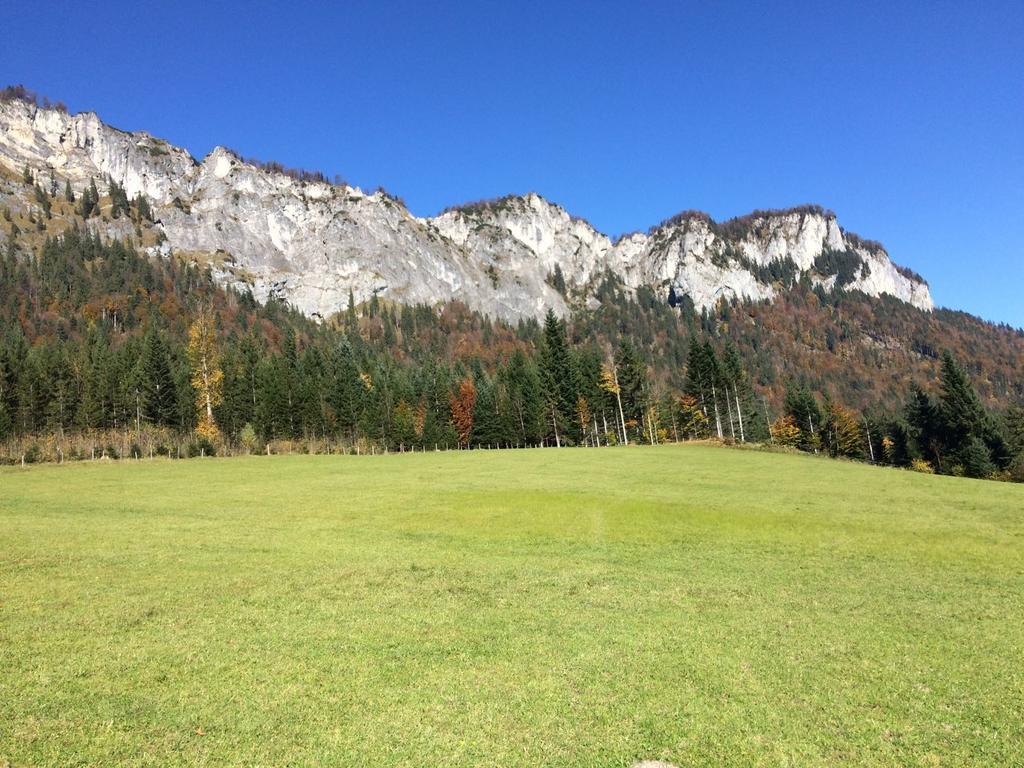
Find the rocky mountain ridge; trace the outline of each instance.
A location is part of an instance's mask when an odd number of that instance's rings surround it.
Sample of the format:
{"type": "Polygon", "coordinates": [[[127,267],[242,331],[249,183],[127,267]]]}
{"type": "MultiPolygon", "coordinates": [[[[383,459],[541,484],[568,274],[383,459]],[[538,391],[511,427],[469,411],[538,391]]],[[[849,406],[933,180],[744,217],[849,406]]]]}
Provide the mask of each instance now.
{"type": "Polygon", "coordinates": [[[927,284],[919,276],[895,266],[882,246],[844,232],[832,213],[815,206],[753,214],[719,224],[700,213],[681,214],[645,232],[614,240],[535,193],[453,208],[431,218],[415,218],[395,196],[261,168],[220,146],[199,162],[185,150],[143,132],[125,132],[103,123],[94,113],[70,114],[16,97],[0,102],[0,166],[17,175],[28,167],[37,180],[67,180],[78,193],[95,180],[101,189],[109,176],[131,196],[142,195],[149,201],[162,243],[151,248],[160,253],[206,254],[217,278],[227,284],[248,285],[259,300],[275,294],[309,315],[326,317],[346,307],[350,291],[358,303],[376,294],[394,301],[431,304],[455,298],[480,311],[511,320],[542,315],[549,307],[564,315],[572,303],[587,301],[589,287],[609,270],[628,287],[646,286],[692,300],[698,308],[714,306],[721,298],[771,299],[788,284],[804,275],[828,288],[841,287],[875,296],[888,294],[927,311],[933,306],[927,284]]]}

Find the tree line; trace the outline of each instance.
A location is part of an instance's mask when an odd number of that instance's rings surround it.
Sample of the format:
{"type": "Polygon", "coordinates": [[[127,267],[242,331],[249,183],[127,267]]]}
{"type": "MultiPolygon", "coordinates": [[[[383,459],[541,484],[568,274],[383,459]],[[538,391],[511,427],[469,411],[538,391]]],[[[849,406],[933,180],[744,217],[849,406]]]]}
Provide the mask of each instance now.
{"type": "Polygon", "coordinates": [[[1019,475],[1024,439],[1020,407],[996,416],[984,407],[964,369],[948,354],[943,358],[937,396],[915,387],[905,408],[883,415],[858,411],[791,381],[781,401],[768,395],[748,370],[741,350],[728,335],[714,333],[707,316],[692,315],[683,353],[655,362],[625,321],[619,333],[594,333],[595,318],[566,320],[549,312],[542,323],[499,324],[456,305],[439,308],[390,304],[376,297],[319,326],[277,302],[257,303],[249,293],[220,289],[204,271],[170,259],[150,258],[117,241],[105,243],[86,229],[72,229],[27,258],[9,241],[0,268],[5,303],[0,351],[0,434],[7,461],[59,458],[288,450],[391,451],[530,446],[600,446],[705,439],[764,444],[944,473],[982,477],[1019,475]]]}

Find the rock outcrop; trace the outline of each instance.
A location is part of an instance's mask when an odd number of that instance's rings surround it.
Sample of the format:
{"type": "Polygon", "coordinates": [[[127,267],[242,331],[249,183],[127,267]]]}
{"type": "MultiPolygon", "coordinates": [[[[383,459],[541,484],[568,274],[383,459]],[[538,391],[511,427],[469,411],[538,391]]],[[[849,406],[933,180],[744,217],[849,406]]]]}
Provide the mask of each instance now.
{"type": "Polygon", "coordinates": [[[615,241],[535,193],[455,208],[432,218],[415,218],[399,200],[381,191],[369,194],[355,187],[305,179],[249,164],[225,148],[217,148],[199,163],[185,150],[142,132],[127,133],[107,125],[91,112],[72,115],[16,99],[0,103],[0,165],[19,175],[27,165],[38,178],[68,180],[79,193],[94,179],[102,191],[108,177],[123,186],[129,197],[146,196],[163,239],[161,253],[207,254],[218,278],[228,284],[250,286],[257,299],[277,294],[307,314],[326,317],[346,307],[350,290],[358,303],[375,294],[396,301],[429,304],[456,298],[481,311],[507,319],[541,316],[549,306],[562,315],[568,310],[567,299],[551,285],[557,267],[571,301],[584,300],[592,283],[610,271],[629,287],[645,286],[690,297],[696,307],[711,307],[721,298],[771,299],[787,282],[805,275],[829,288],[839,286],[877,296],[886,293],[928,311],[933,304],[925,281],[895,266],[882,247],[843,232],[832,213],[816,207],[757,213],[720,224],[701,214],[682,214],[642,234],[632,234],[615,241]]]}

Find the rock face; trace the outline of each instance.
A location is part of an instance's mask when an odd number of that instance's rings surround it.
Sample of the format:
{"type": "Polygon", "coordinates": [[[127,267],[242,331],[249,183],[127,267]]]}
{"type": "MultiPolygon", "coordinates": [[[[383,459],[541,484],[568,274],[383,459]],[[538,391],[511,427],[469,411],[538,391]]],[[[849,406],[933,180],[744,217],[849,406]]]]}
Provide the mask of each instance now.
{"type": "Polygon", "coordinates": [[[102,192],[108,176],[124,187],[129,197],[146,196],[165,240],[160,251],[211,255],[216,276],[227,284],[249,285],[258,299],[276,294],[310,315],[328,316],[346,307],[350,291],[358,303],[374,295],[411,304],[458,299],[479,310],[509,320],[541,316],[549,306],[561,315],[569,311],[566,299],[550,285],[557,266],[572,301],[584,301],[589,287],[609,270],[625,284],[689,296],[697,308],[712,307],[721,298],[771,299],[782,285],[805,274],[829,288],[837,284],[873,295],[889,294],[928,311],[933,304],[925,281],[893,264],[883,248],[842,232],[833,214],[816,207],[753,214],[720,224],[701,214],[682,214],[642,234],[629,235],[616,242],[538,195],[515,196],[447,211],[433,218],[414,218],[400,201],[381,191],[369,194],[351,186],[304,180],[247,164],[231,152],[218,147],[199,163],[186,151],[142,132],[128,133],[106,125],[92,112],[73,115],[14,99],[0,104],[0,165],[19,175],[27,165],[41,179],[69,180],[77,193],[94,179],[102,192]]]}

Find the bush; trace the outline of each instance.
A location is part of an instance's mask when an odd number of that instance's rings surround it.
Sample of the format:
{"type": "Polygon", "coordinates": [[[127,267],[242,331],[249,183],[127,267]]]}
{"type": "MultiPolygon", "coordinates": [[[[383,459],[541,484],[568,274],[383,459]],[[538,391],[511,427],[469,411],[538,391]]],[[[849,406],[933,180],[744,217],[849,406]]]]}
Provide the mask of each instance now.
{"type": "Polygon", "coordinates": [[[991,458],[991,452],[982,440],[976,437],[971,437],[967,442],[961,452],[964,474],[973,478],[985,478],[993,474],[996,468],[991,458]]]}
{"type": "Polygon", "coordinates": [[[241,430],[239,434],[239,439],[242,445],[251,453],[257,452],[259,445],[259,438],[252,424],[247,422],[241,430]]]}
{"type": "Polygon", "coordinates": [[[188,453],[189,457],[198,457],[205,456],[210,457],[216,455],[216,447],[207,439],[202,437],[198,437],[188,446],[188,453]]]}
{"type": "Polygon", "coordinates": [[[926,474],[934,474],[934,469],[928,461],[918,458],[914,458],[911,462],[910,469],[915,472],[926,474]]]}

